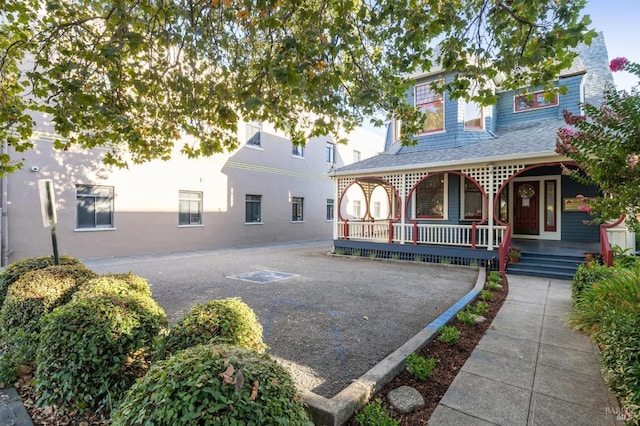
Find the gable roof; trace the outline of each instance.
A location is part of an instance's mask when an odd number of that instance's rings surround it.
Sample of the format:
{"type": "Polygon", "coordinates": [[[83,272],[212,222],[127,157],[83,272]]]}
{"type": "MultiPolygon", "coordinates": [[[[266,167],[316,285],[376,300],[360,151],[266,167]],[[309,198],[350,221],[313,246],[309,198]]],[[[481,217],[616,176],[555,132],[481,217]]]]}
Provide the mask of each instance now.
{"type": "MultiPolygon", "coordinates": [[[[388,144],[385,152],[373,157],[335,170],[333,175],[351,174],[359,171],[368,172],[397,171],[428,167],[469,164],[485,161],[494,161],[555,155],[556,131],[565,123],[560,118],[546,119],[519,123],[497,128],[495,138],[477,142],[464,146],[433,149],[416,149],[412,147],[405,151],[398,143],[388,144]]],[[[575,48],[579,55],[570,68],[563,71],[561,77],[586,73],[584,80],[585,102],[599,105],[602,99],[603,90],[609,85],[613,86],[613,78],[608,66],[608,56],[603,34],[599,33],[592,41],[591,46],[581,45],[575,48]]]]}

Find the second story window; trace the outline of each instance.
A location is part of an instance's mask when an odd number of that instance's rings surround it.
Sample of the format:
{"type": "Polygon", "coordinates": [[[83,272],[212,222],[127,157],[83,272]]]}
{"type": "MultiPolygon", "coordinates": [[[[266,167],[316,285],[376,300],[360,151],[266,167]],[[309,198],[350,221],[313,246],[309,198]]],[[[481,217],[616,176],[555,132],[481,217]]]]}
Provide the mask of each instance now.
{"type": "Polygon", "coordinates": [[[250,146],[257,147],[261,147],[261,141],[260,124],[255,122],[251,123],[246,123],[246,144],[250,146]]]}
{"type": "Polygon", "coordinates": [[[528,94],[515,96],[514,101],[514,110],[518,112],[549,107],[558,105],[558,96],[554,93],[543,91],[528,94]]]}
{"type": "Polygon", "coordinates": [[[360,161],[361,159],[361,155],[360,151],[354,150],[353,153],[353,161],[356,162],[360,161]]]}
{"type": "Polygon", "coordinates": [[[326,162],[330,164],[334,164],[335,162],[335,151],[336,149],[335,144],[331,143],[327,143],[326,146],[326,162]]]}
{"type": "Polygon", "coordinates": [[[426,116],[423,128],[422,133],[426,133],[440,131],[444,130],[444,109],[443,94],[439,93],[432,89],[431,83],[426,83],[415,86],[415,106],[421,110],[426,116]]]}
{"type": "Polygon", "coordinates": [[[304,147],[299,145],[292,145],[292,155],[296,157],[304,157],[304,147]]]}

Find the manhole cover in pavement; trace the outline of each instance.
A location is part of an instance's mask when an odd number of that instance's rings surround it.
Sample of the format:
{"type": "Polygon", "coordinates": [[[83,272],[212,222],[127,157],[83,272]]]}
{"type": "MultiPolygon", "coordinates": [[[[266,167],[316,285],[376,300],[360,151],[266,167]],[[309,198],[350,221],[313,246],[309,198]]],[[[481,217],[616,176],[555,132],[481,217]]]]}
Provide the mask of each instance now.
{"type": "Polygon", "coordinates": [[[258,271],[256,272],[246,273],[230,276],[228,278],[241,280],[251,282],[264,284],[289,278],[299,276],[295,274],[273,271],[258,271]]]}

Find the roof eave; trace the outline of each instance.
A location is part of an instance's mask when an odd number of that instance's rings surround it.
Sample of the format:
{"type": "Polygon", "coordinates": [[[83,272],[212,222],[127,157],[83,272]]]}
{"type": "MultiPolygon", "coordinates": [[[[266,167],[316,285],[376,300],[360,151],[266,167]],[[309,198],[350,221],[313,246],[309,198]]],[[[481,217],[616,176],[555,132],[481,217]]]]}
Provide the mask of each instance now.
{"type": "Polygon", "coordinates": [[[554,151],[542,151],[522,154],[515,154],[496,156],[484,157],[462,160],[456,160],[439,162],[421,163],[410,164],[401,166],[391,167],[385,167],[366,169],[354,170],[341,172],[337,171],[330,173],[330,177],[339,177],[355,175],[370,174],[377,174],[395,172],[402,172],[428,168],[433,169],[439,169],[448,168],[452,166],[462,166],[482,164],[487,164],[520,160],[524,161],[534,159],[553,158],[560,162],[567,159],[559,155],[554,151]]]}

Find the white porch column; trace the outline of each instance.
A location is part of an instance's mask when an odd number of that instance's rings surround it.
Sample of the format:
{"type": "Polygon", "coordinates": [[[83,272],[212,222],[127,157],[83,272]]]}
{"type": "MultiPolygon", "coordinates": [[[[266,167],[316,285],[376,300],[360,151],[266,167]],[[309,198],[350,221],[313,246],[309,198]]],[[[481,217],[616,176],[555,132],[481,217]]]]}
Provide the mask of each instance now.
{"type": "Polygon", "coordinates": [[[339,178],[334,176],[332,179],[334,183],[334,207],[332,224],[333,232],[333,240],[338,240],[338,225],[340,204],[339,193],[339,178]]]}
{"type": "Polygon", "coordinates": [[[489,182],[487,195],[488,197],[488,245],[487,250],[494,250],[494,199],[495,195],[494,172],[494,164],[488,164],[487,166],[489,169],[489,182]]]}
{"type": "Polygon", "coordinates": [[[405,209],[406,207],[406,193],[407,181],[406,183],[407,176],[405,172],[402,176],[402,187],[399,192],[401,199],[401,203],[399,207],[401,216],[400,225],[401,223],[401,229],[400,244],[405,244],[405,237],[406,215],[405,209]]]}

